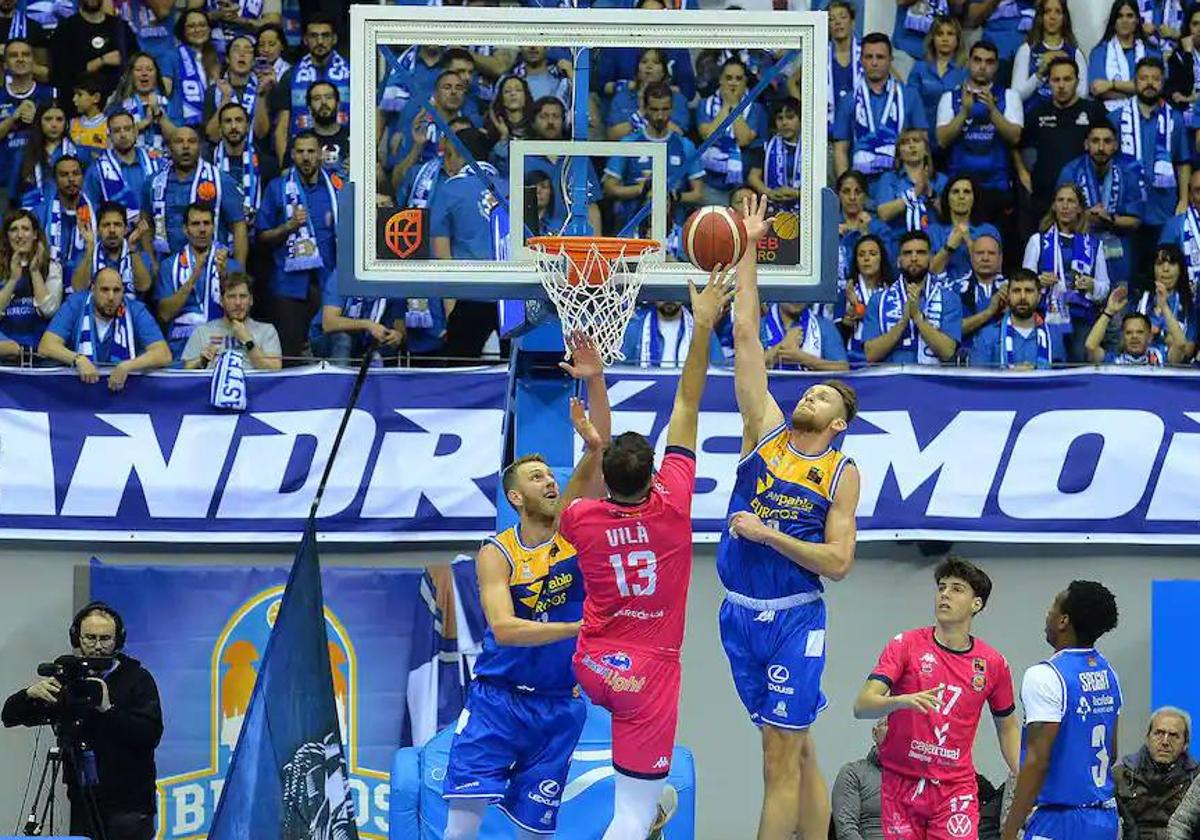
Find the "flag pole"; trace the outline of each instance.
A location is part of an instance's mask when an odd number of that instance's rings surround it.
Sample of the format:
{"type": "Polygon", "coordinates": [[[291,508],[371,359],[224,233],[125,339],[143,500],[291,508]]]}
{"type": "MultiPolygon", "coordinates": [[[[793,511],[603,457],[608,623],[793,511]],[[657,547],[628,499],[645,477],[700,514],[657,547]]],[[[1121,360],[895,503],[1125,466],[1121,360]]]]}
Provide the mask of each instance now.
{"type": "Polygon", "coordinates": [[[352,412],[356,405],[369,370],[371,360],[377,349],[379,342],[372,340],[365,350],[350,394],[348,403],[345,408],[321,478],[319,482],[306,524],[306,529],[311,528],[315,529],[315,519],[340,446],[352,412]]]}

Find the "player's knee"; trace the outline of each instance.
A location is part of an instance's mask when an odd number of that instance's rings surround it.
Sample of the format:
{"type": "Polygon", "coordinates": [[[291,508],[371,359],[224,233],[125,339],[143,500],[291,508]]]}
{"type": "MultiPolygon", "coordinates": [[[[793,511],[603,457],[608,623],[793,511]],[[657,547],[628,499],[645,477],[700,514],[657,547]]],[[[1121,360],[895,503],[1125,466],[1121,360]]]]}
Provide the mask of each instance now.
{"type": "Polygon", "coordinates": [[[796,784],[800,776],[802,744],[808,740],[806,732],[786,730],[764,725],[763,731],[764,779],[768,786],[796,784]]]}

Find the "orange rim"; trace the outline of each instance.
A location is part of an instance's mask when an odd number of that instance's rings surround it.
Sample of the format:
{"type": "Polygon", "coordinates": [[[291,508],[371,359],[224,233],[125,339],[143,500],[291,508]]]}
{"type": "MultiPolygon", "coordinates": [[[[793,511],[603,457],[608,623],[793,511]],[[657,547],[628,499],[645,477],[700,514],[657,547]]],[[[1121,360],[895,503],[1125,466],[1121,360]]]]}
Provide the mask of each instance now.
{"type": "Polygon", "coordinates": [[[637,256],[648,250],[658,249],[661,245],[655,240],[635,238],[593,236],[558,236],[532,236],[528,241],[528,245],[543,250],[546,254],[563,253],[573,257],[584,256],[594,248],[601,257],[611,260],[619,257],[623,254],[630,256],[637,256]]]}

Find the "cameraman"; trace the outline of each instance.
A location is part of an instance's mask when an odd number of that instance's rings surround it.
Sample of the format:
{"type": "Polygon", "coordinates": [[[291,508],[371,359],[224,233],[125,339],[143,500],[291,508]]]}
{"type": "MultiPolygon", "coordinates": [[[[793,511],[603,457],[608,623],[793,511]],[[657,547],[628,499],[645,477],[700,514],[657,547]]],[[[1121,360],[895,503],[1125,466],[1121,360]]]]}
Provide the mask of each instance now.
{"type": "MultiPolygon", "coordinates": [[[[157,686],[149,672],[136,660],[120,652],[125,643],[125,629],[119,613],[101,602],[92,602],[75,615],[68,634],[78,657],[106,660],[107,670],[82,678],[81,683],[99,683],[83,693],[54,677],[44,678],[9,696],[0,717],[5,727],[55,724],[55,731],[77,744],[84,743],[94,751],[98,780],[93,791],[107,840],[149,840],[155,834],[156,776],[154,752],[164,730],[157,686]],[[99,700],[82,706],[70,703],[69,693],[91,694],[99,700]],[[77,734],[71,739],[72,724],[77,721],[77,734]]],[[[71,805],[70,834],[97,838],[72,760],[72,744],[64,743],[64,773],[71,805]]],[[[61,666],[66,657],[55,661],[61,666]]]]}

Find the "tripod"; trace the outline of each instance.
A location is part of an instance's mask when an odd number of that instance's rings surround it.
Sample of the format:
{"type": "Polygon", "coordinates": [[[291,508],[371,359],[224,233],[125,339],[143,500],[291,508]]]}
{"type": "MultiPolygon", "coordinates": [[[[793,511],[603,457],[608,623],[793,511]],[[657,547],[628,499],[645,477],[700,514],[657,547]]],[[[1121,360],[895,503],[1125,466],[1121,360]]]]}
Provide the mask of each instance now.
{"type": "Polygon", "coordinates": [[[68,772],[73,772],[77,802],[72,802],[75,807],[84,806],[91,840],[108,840],[103,821],[95,796],[95,788],[99,781],[97,773],[95,756],[89,744],[77,737],[78,724],[68,723],[54,726],[57,742],[49,748],[42,769],[37,790],[22,832],[27,836],[41,836],[42,830],[47,828],[54,834],[55,812],[55,790],[59,777],[71,788],[68,772]],[[43,799],[39,818],[38,802],[43,799]]]}

